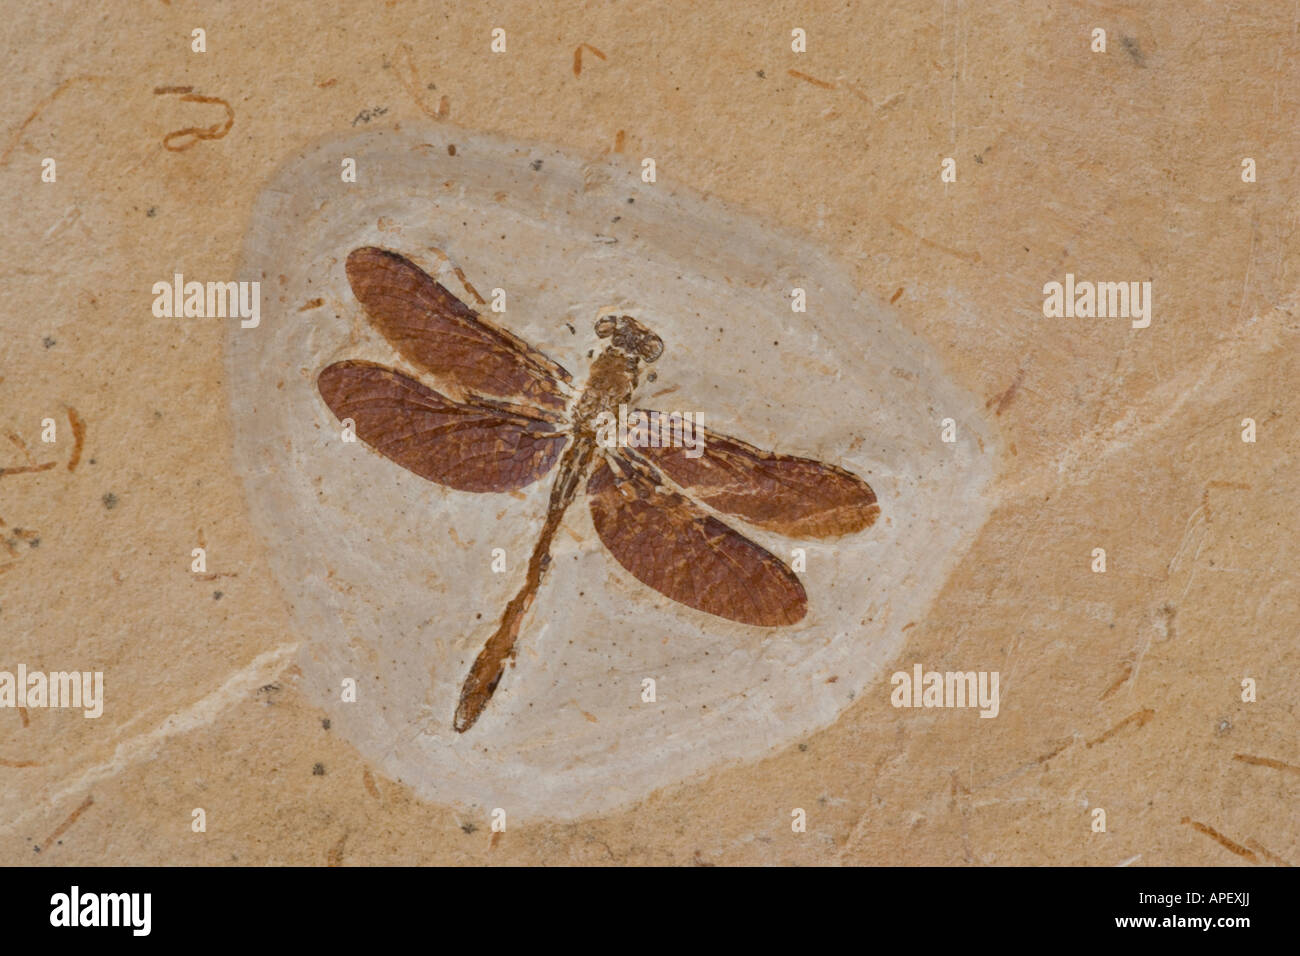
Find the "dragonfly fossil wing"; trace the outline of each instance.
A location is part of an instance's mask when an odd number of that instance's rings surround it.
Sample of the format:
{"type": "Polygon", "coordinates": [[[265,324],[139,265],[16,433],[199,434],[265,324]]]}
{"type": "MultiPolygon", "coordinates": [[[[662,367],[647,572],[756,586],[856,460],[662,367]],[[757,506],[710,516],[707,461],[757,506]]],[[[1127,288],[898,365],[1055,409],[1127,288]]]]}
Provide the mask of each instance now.
{"type": "Polygon", "coordinates": [[[858,532],[873,524],[880,512],[875,493],[865,481],[849,471],[819,461],[762,450],[739,439],[696,427],[693,447],[663,442],[663,424],[670,419],[661,413],[641,410],[636,422],[628,424],[629,442],[636,440],[635,450],[694,498],[725,514],[736,516],[757,527],[795,538],[830,538],[858,532]],[[650,446],[651,430],[660,431],[660,447],[650,446]]]}
{"type": "Polygon", "coordinates": [[[796,575],[778,558],[676,492],[659,485],[654,478],[630,466],[619,476],[602,460],[587,481],[590,509],[599,538],[623,567],[644,584],[684,605],[744,624],[773,627],[793,624],[804,618],[807,608],[806,592],[796,575]]]}
{"type": "Polygon", "coordinates": [[[350,252],[345,269],[353,292],[374,325],[409,362],[472,393],[516,401],[529,401],[557,412],[566,408],[567,397],[560,382],[570,383],[571,377],[565,369],[511,333],[486,321],[409,259],[397,253],[374,247],[361,247],[350,252]]]}
{"type": "Polygon", "coordinates": [[[523,488],[545,475],[559,458],[568,436],[553,423],[483,402],[458,403],[396,370],[372,363],[352,360],[328,365],[317,378],[320,394],[338,419],[353,419],[357,436],[381,454],[418,475],[457,490],[476,492],[501,492],[523,488]]]}

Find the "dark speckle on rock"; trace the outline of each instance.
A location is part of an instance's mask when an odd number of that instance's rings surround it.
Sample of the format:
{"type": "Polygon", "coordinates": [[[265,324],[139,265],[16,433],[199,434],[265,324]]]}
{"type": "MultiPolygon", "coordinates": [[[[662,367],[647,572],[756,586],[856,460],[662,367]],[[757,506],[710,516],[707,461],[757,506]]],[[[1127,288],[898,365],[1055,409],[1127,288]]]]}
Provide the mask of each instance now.
{"type": "Polygon", "coordinates": [[[103,495],[101,499],[104,507],[109,510],[114,509],[118,503],[118,498],[114,493],[110,492],[103,495]]]}
{"type": "Polygon", "coordinates": [[[213,600],[220,600],[223,596],[223,592],[219,590],[213,592],[213,600]]]}
{"type": "Polygon", "coordinates": [[[462,823],[461,826],[462,831],[467,834],[472,834],[477,831],[477,827],[473,822],[462,823]]]}
{"type": "Polygon", "coordinates": [[[331,727],[331,720],[328,718],[324,718],[321,722],[324,730],[329,730],[331,727]]]}
{"type": "Polygon", "coordinates": [[[353,120],[351,125],[355,127],[359,123],[368,123],[373,119],[382,116],[388,112],[388,107],[374,107],[369,109],[363,109],[353,120]]]}
{"type": "Polygon", "coordinates": [[[325,775],[325,768],[322,763],[316,762],[312,769],[312,775],[319,776],[325,775]]]}
{"type": "Polygon", "coordinates": [[[157,214],[157,206],[150,206],[146,213],[147,217],[155,217],[157,214]]]}
{"type": "Polygon", "coordinates": [[[1121,38],[1122,45],[1125,50],[1139,67],[1145,67],[1145,56],[1140,47],[1136,38],[1126,36],[1121,38]]]}
{"type": "Polygon", "coordinates": [[[43,346],[48,349],[54,346],[58,342],[53,337],[49,336],[45,336],[42,341],[43,346]]]}
{"type": "Polygon", "coordinates": [[[543,160],[539,159],[534,160],[530,163],[530,167],[535,171],[541,171],[543,164],[543,160]]]}

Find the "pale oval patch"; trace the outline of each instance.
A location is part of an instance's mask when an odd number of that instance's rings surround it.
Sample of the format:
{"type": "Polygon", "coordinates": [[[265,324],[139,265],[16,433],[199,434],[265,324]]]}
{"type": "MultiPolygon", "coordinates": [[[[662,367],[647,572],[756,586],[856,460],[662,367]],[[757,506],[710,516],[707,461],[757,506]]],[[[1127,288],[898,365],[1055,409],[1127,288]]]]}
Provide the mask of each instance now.
{"type": "Polygon", "coordinates": [[[441,126],[413,132],[380,131],[321,143],[284,163],[259,198],[246,242],[240,279],[262,281],[262,324],[249,330],[230,324],[228,365],[236,460],[275,572],[305,639],[302,666],[310,692],[364,757],[429,800],[529,817],[571,818],[621,805],[724,762],[755,758],[829,723],[868,685],[887,695],[881,675],[903,645],[902,627],[919,618],[990,509],[983,492],[993,472],[995,448],[973,399],[950,384],[935,356],[882,305],[856,290],[824,251],[665,181],[643,185],[637,171],[441,126]],[[549,479],[513,496],[454,492],[414,476],[360,443],[346,443],[314,385],[320,369],[344,357],[378,361],[411,372],[367,322],[347,283],[343,263],[352,248],[385,246],[412,258],[465,301],[585,379],[597,316],[616,311],[634,315],[662,336],[666,347],[636,402],[665,411],[703,412],[705,426],[765,448],[821,459],[865,477],[878,496],[883,516],[867,531],[829,542],[791,540],[729,522],[788,562],[796,546],[807,550],[808,615],[792,628],[743,627],[675,604],[631,578],[602,547],[581,495],[567,515],[553,551],[554,563],[520,637],[518,656],[476,726],[460,736],[451,721],[468,667],[516,589],[545,512],[549,479]],[[508,294],[505,314],[489,313],[432,249],[447,253],[484,300],[498,287],[508,294]],[[358,183],[340,181],[342,158],[357,159],[358,183]],[[341,702],[341,682],[350,676],[359,687],[357,703],[341,702]],[[807,290],[808,313],[791,312],[792,288],[807,290]],[[956,444],[939,441],[943,418],[958,422],[956,444]],[[506,549],[508,572],[491,573],[493,548],[506,549]],[[644,678],[656,680],[656,703],[641,701],[644,678]]]}

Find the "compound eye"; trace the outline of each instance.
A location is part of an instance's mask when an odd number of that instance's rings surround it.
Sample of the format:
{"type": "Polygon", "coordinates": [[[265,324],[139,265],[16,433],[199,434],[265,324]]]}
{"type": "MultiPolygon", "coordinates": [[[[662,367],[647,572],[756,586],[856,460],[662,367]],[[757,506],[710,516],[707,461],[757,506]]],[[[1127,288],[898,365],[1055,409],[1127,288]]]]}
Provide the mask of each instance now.
{"type": "Polygon", "coordinates": [[[652,363],[658,359],[662,354],[664,347],[662,340],[658,335],[648,334],[641,338],[638,347],[638,353],[645,362],[652,363]]]}
{"type": "Polygon", "coordinates": [[[599,318],[595,324],[595,332],[599,338],[606,338],[611,336],[615,331],[617,324],[616,317],[607,315],[599,318]]]}

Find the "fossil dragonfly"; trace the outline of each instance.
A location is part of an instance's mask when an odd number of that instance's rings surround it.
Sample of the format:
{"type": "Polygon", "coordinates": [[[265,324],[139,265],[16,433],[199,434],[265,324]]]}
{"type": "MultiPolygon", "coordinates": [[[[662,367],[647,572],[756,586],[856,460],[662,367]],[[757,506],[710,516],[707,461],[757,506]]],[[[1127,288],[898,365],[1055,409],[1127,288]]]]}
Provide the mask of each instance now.
{"type": "MultiPolygon", "coordinates": [[[[522,625],[551,562],[550,547],[568,507],[584,491],[597,535],[616,560],[637,580],[678,603],[734,622],[761,627],[791,626],[805,616],[808,597],[798,577],[784,562],[718,517],[724,515],[764,530],[799,539],[836,537],[869,528],[880,512],[874,492],[860,477],[828,463],[761,450],[743,441],[697,427],[695,448],[653,443],[644,432],[615,447],[597,438],[598,422],[632,401],[643,367],[658,360],[665,347],[660,337],[630,315],[601,315],[593,331],[609,344],[593,359],[584,387],[578,388],[567,370],[510,332],[488,322],[406,257],[388,250],[362,246],[347,256],[346,271],[352,290],[373,325],[411,366],[453,392],[454,399],[395,369],[362,360],[342,360],[323,369],[316,380],[320,394],[338,420],[352,419],[356,435],[379,454],[422,477],[459,491],[482,493],[519,490],[556,471],[542,528],[529,560],[523,583],[474,662],[462,688],[453,723],[455,731],[466,732],[481,715],[513,657],[522,625]]],[[[659,413],[627,414],[634,431],[651,428],[659,413]]]]}

